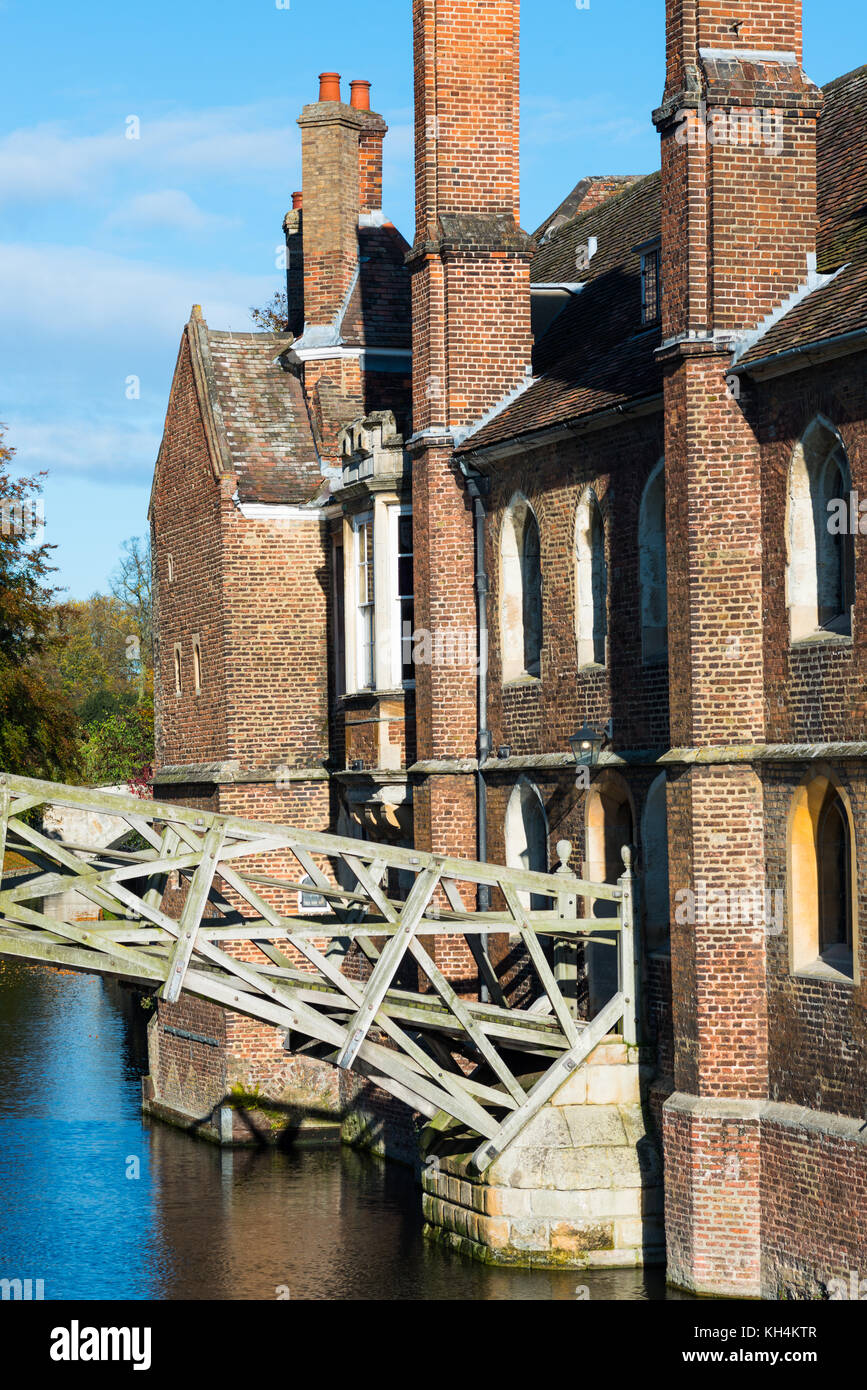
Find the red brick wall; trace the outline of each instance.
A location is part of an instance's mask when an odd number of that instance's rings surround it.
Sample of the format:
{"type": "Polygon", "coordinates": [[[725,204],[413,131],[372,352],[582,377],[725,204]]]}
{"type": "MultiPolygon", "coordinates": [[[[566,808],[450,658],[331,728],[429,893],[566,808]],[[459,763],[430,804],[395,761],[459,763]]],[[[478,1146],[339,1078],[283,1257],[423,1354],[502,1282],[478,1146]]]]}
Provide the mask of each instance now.
{"type": "Polygon", "coordinates": [[[664,1110],[664,1141],[666,1165],[665,1217],[667,1253],[667,1277],[671,1283],[704,1292],[756,1298],[760,1291],[760,1127],[758,1118],[726,1117],[676,1110],[669,1103],[664,1110]]]}
{"type": "Polygon", "coordinates": [[[280,523],[245,519],[236,514],[224,523],[224,599],[227,669],[232,673],[227,692],[227,753],[247,767],[318,766],[328,757],[328,684],[327,612],[331,581],[324,527],[317,517],[280,523]]]}
{"type": "Polygon", "coordinates": [[[645,484],[663,451],[661,416],[636,425],[626,425],[498,463],[492,473],[486,537],[489,584],[489,720],[494,748],[507,744],[515,755],[543,752],[569,752],[568,738],[586,721],[601,729],[614,717],[616,745],[621,748],[665,747],[668,743],[668,685],[666,665],[642,663],[638,561],[639,510],[645,484]],[[540,530],[543,612],[543,645],[540,680],[503,684],[500,613],[502,603],[500,561],[502,528],[506,509],[516,491],[522,492],[532,504],[540,530]],[[607,548],[609,659],[606,669],[579,669],[575,618],[576,600],[575,527],[578,503],[588,486],[592,487],[604,512],[607,548]]]}
{"type": "Polygon", "coordinates": [[[854,1139],[774,1121],[773,1112],[763,1120],[761,1148],[762,1180],[762,1223],[763,1297],[768,1298],[826,1298],[833,1294],[839,1300],[840,1290],[833,1287],[832,1280],[843,1280],[846,1300],[852,1297],[854,1271],[856,1297],[863,1300],[867,1289],[867,1217],[867,1148],[854,1139]]]}
{"type": "Polygon", "coordinates": [[[509,210],[517,220],[519,212],[518,146],[519,132],[519,0],[414,0],[416,110],[423,118],[416,121],[417,229],[421,238],[440,212],[482,213],[509,210]]]}
{"type": "Polygon", "coordinates": [[[174,386],[167,416],[165,438],[155,475],[152,516],[158,645],[155,678],[157,766],[215,760],[226,756],[227,745],[222,550],[222,526],[227,507],[225,492],[213,475],[194,384],[187,331],[182,340],[174,386]],[[194,693],[192,634],[200,635],[204,687],[199,695],[194,693]],[[182,696],[175,695],[174,643],[182,644],[182,696]],[[174,579],[169,582],[169,556],[173,562],[174,579]]]}
{"type": "Polygon", "coordinates": [[[791,647],[786,603],[787,495],[791,462],[795,447],[811,422],[820,414],[839,430],[846,449],[854,490],[862,497],[867,497],[867,364],[861,354],[808,370],[747,386],[746,406],[761,442],[764,590],[763,624],[765,693],[768,741],[783,743],[860,740],[864,735],[865,701],[863,673],[867,659],[867,625],[864,620],[864,596],[867,591],[867,553],[861,536],[855,539],[855,609],[852,636],[848,639],[791,647]]]}

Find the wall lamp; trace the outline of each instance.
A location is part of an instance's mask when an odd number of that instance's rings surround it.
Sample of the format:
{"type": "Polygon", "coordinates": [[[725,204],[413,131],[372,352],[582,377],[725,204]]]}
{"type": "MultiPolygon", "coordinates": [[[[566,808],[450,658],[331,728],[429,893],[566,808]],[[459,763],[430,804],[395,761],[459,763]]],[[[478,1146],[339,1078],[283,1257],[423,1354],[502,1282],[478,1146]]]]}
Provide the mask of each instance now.
{"type": "Polygon", "coordinates": [[[613,721],[609,720],[604,731],[599,733],[587,723],[568,739],[577,767],[591,767],[597,764],[599,755],[605,745],[611,741],[613,736],[613,721]]]}

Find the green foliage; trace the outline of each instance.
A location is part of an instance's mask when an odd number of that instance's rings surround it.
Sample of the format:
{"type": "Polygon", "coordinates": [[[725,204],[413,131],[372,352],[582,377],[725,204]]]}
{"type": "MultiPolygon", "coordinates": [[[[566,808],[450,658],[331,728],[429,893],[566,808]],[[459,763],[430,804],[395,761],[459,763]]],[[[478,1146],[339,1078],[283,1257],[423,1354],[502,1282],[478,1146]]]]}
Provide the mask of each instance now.
{"type": "Polygon", "coordinates": [[[49,562],[53,546],[37,542],[32,526],[15,524],[15,517],[27,516],[41,491],[41,477],[17,478],[10,476],[9,466],[15,450],[5,444],[0,427],[0,569],[0,766],[11,772],[46,779],[67,779],[77,763],[75,722],[69,700],[57,673],[58,640],[54,620],[55,590],[47,578],[56,570],[49,562]]]}
{"type": "Polygon", "coordinates": [[[110,594],[97,594],[85,601],[58,601],[58,590],[50,585],[52,545],[40,543],[30,520],[41,488],[41,477],[15,479],[8,470],[15,451],[5,444],[0,426],[0,767],[10,772],[48,780],[102,784],[126,783],[144,795],[153,762],[153,638],[149,540],[134,538],[125,542],[110,594]]]}
{"type": "Polygon", "coordinates": [[[55,608],[55,620],[59,644],[57,663],[61,683],[81,721],[87,725],[134,705],[139,695],[138,670],[128,659],[128,638],[136,636],[133,621],[121,602],[112,596],[96,594],[84,601],[70,601],[55,608]]]}
{"type": "Polygon", "coordinates": [[[251,307],[249,312],[251,319],[258,330],[279,333],[287,333],[289,326],[288,294],[284,290],[275,292],[271,300],[262,308],[251,307]]]}
{"type": "Polygon", "coordinates": [[[110,785],[135,782],[142,779],[142,774],[148,772],[153,761],[153,704],[146,700],[126,712],[114,713],[91,727],[81,747],[81,768],[84,781],[92,785],[110,785]]]}

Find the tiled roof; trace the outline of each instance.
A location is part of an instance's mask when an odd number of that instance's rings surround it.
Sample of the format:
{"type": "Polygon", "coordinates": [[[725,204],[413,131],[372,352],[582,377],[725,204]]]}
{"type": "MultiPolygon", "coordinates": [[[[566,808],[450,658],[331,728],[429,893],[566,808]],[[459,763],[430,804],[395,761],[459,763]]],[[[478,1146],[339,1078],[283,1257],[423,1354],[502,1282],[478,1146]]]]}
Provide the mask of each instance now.
{"type": "Polygon", "coordinates": [[[233,333],[207,330],[217,400],[233,467],[238,479],[238,495],[242,502],[299,504],[310,500],[322,479],[300,380],[275,362],[288,338],[272,333],[233,333]]]}
{"type": "Polygon", "coordinates": [[[534,234],[534,238],[538,244],[551,229],[556,230],[553,224],[560,225],[581,213],[589,210],[635,181],[636,176],[612,175],[608,176],[588,176],[581,179],[558,207],[549,214],[534,234]]]}
{"type": "Polygon", "coordinates": [[[818,125],[817,154],[818,213],[818,269],[826,273],[842,269],[831,282],[812,292],[760,337],[739,360],[738,367],[867,327],[867,142],[863,136],[867,111],[867,66],[834,80],[823,89],[824,103],[818,125]]]}
{"type": "Polygon", "coordinates": [[[387,348],[411,348],[411,299],[410,276],[404,260],[410,246],[392,223],[380,226],[359,228],[359,278],[343,319],[342,335],[345,345],[387,348]]]}
{"type": "Polygon", "coordinates": [[[659,331],[641,324],[640,255],[634,248],[660,234],[660,175],[656,173],[638,179],[621,192],[562,226],[535,255],[531,269],[532,282],[582,282],[584,286],[553,323],[534,350],[534,371],[540,378],[511,405],[463,443],[463,453],[661,391],[661,372],[652,355],[659,342],[659,331]],[[586,268],[578,268],[579,252],[595,236],[598,248],[586,268]]]}
{"type": "MultiPolygon", "coordinates": [[[[661,391],[661,375],[652,358],[659,335],[640,330],[640,258],[633,248],[659,234],[660,174],[636,180],[622,192],[560,226],[539,246],[530,271],[533,283],[583,282],[584,288],[554,321],[534,350],[533,367],[538,379],[509,406],[464,442],[461,452],[467,452],[661,391]],[[599,248],[586,269],[578,267],[578,250],[595,235],[599,248]]],[[[812,292],[779,320],[740,359],[741,366],[791,349],[867,327],[867,139],[863,138],[867,108],[867,66],[835,80],[823,89],[824,102],[818,125],[818,269],[824,273],[842,269],[833,280],[812,292]]],[[[772,80],[757,65],[744,74],[754,84],[772,80]]],[[[709,80],[732,76],[712,69],[709,80]]]]}

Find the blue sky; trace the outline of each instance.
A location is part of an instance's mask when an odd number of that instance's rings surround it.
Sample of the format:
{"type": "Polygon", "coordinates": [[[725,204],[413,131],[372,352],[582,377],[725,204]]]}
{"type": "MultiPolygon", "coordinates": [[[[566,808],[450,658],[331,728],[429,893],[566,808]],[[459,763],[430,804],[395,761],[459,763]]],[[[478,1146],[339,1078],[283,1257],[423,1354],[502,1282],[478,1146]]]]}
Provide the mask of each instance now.
{"type": "MultiPolygon", "coordinates": [[[[412,88],[410,0],[253,0],[150,0],[144,5],[107,5],[104,0],[0,0],[0,412],[22,471],[49,470],[45,493],[46,538],[57,543],[58,582],[77,598],[104,587],[125,537],[145,532],[149,486],[180,334],[192,303],[200,302],[211,326],[249,330],[248,306],[267,301],[280,282],[275,260],[283,215],[300,180],[298,112],[315,97],[322,69],[371,80],[373,104],[388,119],[384,207],[409,240],[412,235],[412,88]],[[140,139],[126,139],[129,117],[140,121],[140,139]],[[130,377],[140,381],[139,398],[127,398],[130,377]]],[[[523,224],[532,230],[585,173],[646,173],[658,164],[658,141],[648,116],[662,93],[665,0],[591,0],[587,10],[570,0],[527,0],[523,7],[523,224]]],[[[860,0],[805,0],[806,69],[821,84],[867,59],[867,9],[860,0]]]]}

